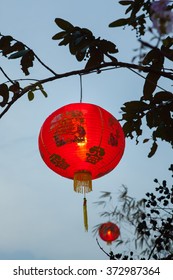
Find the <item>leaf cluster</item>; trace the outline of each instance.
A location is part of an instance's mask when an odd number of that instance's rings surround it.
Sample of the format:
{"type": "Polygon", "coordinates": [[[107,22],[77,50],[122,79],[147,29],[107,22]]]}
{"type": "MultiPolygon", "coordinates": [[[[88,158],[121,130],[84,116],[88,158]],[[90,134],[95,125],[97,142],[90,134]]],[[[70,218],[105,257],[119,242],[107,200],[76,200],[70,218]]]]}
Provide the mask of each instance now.
{"type": "Polygon", "coordinates": [[[85,68],[99,67],[104,61],[106,56],[112,59],[113,60],[117,60],[111,55],[118,52],[118,49],[117,49],[115,44],[111,42],[104,39],[96,38],[90,30],[86,28],[81,28],[77,26],[73,26],[72,24],[67,21],[60,18],[55,18],[55,22],[63,31],[60,32],[56,34],[51,38],[54,40],[61,40],[59,44],[59,46],[64,46],[68,45],[69,47],[70,53],[75,56],[78,61],[87,60],[87,62],[85,68]]]}
{"type": "Polygon", "coordinates": [[[153,258],[156,259],[161,258],[163,259],[169,256],[173,259],[173,253],[172,249],[173,241],[173,185],[170,187],[167,186],[167,181],[165,180],[160,184],[157,179],[153,181],[159,185],[155,189],[156,193],[146,193],[146,205],[145,205],[148,210],[146,214],[140,218],[141,220],[137,227],[137,233],[139,237],[143,237],[147,238],[154,237],[153,248],[149,254],[149,258],[153,258]]]}
{"type": "Polygon", "coordinates": [[[121,18],[117,20],[116,20],[109,24],[109,27],[132,26],[131,27],[136,30],[137,35],[142,36],[145,34],[146,26],[146,17],[149,13],[151,2],[150,0],[144,1],[146,0],[135,0],[133,1],[119,1],[119,5],[120,4],[127,7],[125,11],[125,15],[128,14],[129,14],[129,16],[125,18],[121,18]]]}
{"type": "Polygon", "coordinates": [[[33,66],[34,56],[34,52],[30,49],[25,46],[22,42],[17,41],[10,36],[6,36],[0,35],[0,48],[1,54],[9,59],[16,59],[20,58],[20,60],[21,68],[25,75],[29,75],[29,71],[28,69],[33,66]]]}
{"type": "MultiPolygon", "coordinates": [[[[2,101],[0,101],[0,106],[3,107],[4,107],[11,102],[11,103],[16,101],[20,96],[21,95],[23,90],[20,85],[18,81],[11,81],[11,85],[9,87],[6,83],[0,84],[0,96],[2,99],[2,101]]],[[[37,85],[32,87],[31,88],[28,92],[28,100],[31,101],[34,99],[34,92],[38,90],[40,90],[42,94],[46,97],[48,96],[42,85],[43,84],[37,83],[37,85]]]]}
{"type": "Polygon", "coordinates": [[[47,98],[48,96],[47,92],[45,91],[42,84],[41,83],[37,83],[37,85],[32,87],[32,89],[28,91],[28,100],[31,101],[33,100],[35,96],[34,93],[35,91],[40,90],[43,95],[43,96],[47,98]]]}
{"type": "Polygon", "coordinates": [[[12,96],[12,100],[16,100],[18,98],[21,88],[20,90],[20,86],[18,82],[16,82],[14,83],[8,87],[7,84],[3,83],[4,84],[0,84],[0,96],[2,99],[1,103],[0,101],[0,106],[3,107],[5,107],[7,104],[9,100],[10,96],[12,96]]]}
{"type": "Polygon", "coordinates": [[[172,60],[173,50],[169,48],[173,45],[173,41],[169,36],[164,42],[161,49],[155,48],[148,52],[143,61],[143,65],[149,65],[152,71],[147,74],[144,85],[143,90],[143,94],[140,100],[136,101],[126,102],[122,108],[122,120],[125,121],[123,126],[126,137],[134,138],[134,132],[136,135],[136,143],[138,143],[138,137],[142,135],[142,121],[145,116],[146,123],[149,129],[153,129],[151,139],[144,139],[143,142],[145,143],[152,139],[153,142],[150,153],[149,152],[148,157],[152,157],[155,153],[158,147],[157,138],[163,140],[169,143],[173,146],[173,136],[172,132],[173,128],[173,96],[172,92],[161,90],[163,91],[155,92],[157,84],[161,76],[161,70],[164,69],[164,61],[166,57],[167,59],[170,52],[169,59],[172,60]],[[161,51],[166,48],[165,52],[161,51]]]}
{"type": "Polygon", "coordinates": [[[149,141],[153,142],[150,153],[149,152],[148,157],[152,157],[155,153],[158,147],[157,140],[159,139],[165,141],[169,143],[173,146],[173,113],[173,93],[166,91],[159,91],[154,94],[150,100],[145,101],[143,100],[126,102],[121,109],[122,111],[122,121],[124,121],[123,128],[126,137],[134,138],[134,135],[136,135],[136,142],[138,145],[138,137],[142,135],[142,129],[143,119],[145,119],[148,128],[152,129],[152,133],[151,138],[147,138],[143,140],[143,143],[147,143],[149,141]]]}
{"type": "MultiPolygon", "coordinates": [[[[121,253],[112,254],[112,259],[173,259],[173,195],[173,185],[169,187],[166,180],[164,180],[160,184],[156,178],[154,181],[157,185],[154,190],[154,192],[147,192],[145,198],[138,200],[129,196],[127,188],[124,186],[118,199],[119,207],[117,203],[113,211],[105,211],[99,216],[104,217],[108,217],[115,220],[118,225],[124,224],[125,228],[134,229],[134,235],[130,238],[128,233],[128,239],[118,239],[113,243],[117,246],[122,248],[130,242],[132,249],[132,243],[134,242],[135,251],[128,251],[121,253]],[[141,251],[139,254],[139,248],[141,251]]],[[[104,207],[110,207],[110,202],[112,199],[112,195],[110,192],[105,198],[107,201],[107,205],[105,201],[104,207]]],[[[169,170],[173,172],[173,164],[171,164],[169,170]]],[[[95,233],[98,230],[99,224],[94,229],[95,233]]],[[[99,206],[104,205],[98,203],[99,206]]],[[[103,201],[103,196],[100,197],[103,201]]]]}

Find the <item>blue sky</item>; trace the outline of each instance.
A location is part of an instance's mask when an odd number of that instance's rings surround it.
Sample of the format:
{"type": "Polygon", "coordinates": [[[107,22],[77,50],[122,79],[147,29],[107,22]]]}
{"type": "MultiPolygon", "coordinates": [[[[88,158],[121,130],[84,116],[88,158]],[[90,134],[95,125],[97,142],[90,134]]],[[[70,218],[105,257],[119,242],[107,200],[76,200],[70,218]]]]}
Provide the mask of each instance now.
{"type": "MultiPolygon", "coordinates": [[[[0,120],[0,210],[1,220],[0,243],[0,259],[106,259],[105,255],[100,251],[92,234],[92,229],[96,224],[106,221],[98,216],[101,209],[95,207],[93,202],[97,201],[101,191],[112,191],[117,194],[122,184],[127,186],[131,195],[141,199],[147,191],[151,189],[153,179],[158,176],[162,180],[169,174],[167,170],[172,160],[171,149],[166,143],[160,143],[158,151],[153,158],[148,159],[147,155],[150,149],[148,144],[140,144],[136,146],[135,142],[127,139],[125,153],[118,167],[107,175],[93,182],[93,192],[88,195],[89,232],[85,232],[83,228],[82,207],[82,195],[73,192],[73,182],[59,176],[47,168],[39,154],[37,141],[40,128],[47,116],[60,107],[68,103],[79,102],[80,92],[79,77],[75,76],[55,81],[45,85],[45,89],[49,96],[46,100],[38,91],[33,102],[29,102],[26,96],[19,100],[7,114],[0,120]]],[[[73,24],[91,29],[95,35],[115,42],[120,52],[117,57],[121,61],[129,61],[133,55],[133,50],[136,46],[136,36],[130,30],[114,29],[108,28],[108,24],[117,18],[121,17],[123,9],[113,0],[90,0],[86,2],[75,0],[43,1],[7,0],[1,4],[1,15],[0,19],[1,33],[5,35],[10,35],[32,48],[42,60],[58,73],[61,73],[76,69],[82,69],[85,64],[77,62],[71,55],[66,47],[59,47],[56,42],[51,39],[59,30],[53,20],[57,17],[64,18],[73,24]]],[[[83,75],[83,102],[94,103],[111,112],[116,118],[120,118],[120,108],[124,102],[137,99],[141,96],[143,80],[132,72],[124,69],[103,72],[102,74],[83,75]]],[[[11,61],[1,58],[1,65],[12,79],[25,78],[17,60],[11,61]]],[[[30,70],[31,74],[30,78],[45,78],[52,75],[42,67],[35,63],[34,68],[30,70]]],[[[1,83],[5,81],[3,75],[0,74],[1,83]]],[[[104,243],[101,243],[105,250],[109,250],[104,243]]],[[[23,85],[29,83],[24,81],[23,85]]],[[[147,136],[148,131],[144,131],[147,136]]]]}

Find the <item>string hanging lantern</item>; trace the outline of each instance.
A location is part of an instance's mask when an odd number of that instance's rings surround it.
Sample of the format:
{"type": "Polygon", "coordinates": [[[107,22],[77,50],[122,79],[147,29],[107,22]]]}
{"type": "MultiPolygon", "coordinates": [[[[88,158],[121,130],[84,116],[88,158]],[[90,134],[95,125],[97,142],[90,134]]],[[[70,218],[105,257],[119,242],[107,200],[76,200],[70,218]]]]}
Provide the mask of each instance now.
{"type": "Polygon", "coordinates": [[[64,106],[55,111],[46,119],[41,128],[39,136],[39,149],[43,160],[50,169],[62,176],[74,180],[74,191],[84,194],[84,201],[83,205],[84,213],[84,219],[85,229],[88,230],[87,211],[87,203],[85,195],[88,192],[92,191],[92,180],[96,179],[112,171],[118,164],[124,152],[125,144],[124,133],[119,123],[115,117],[107,111],[99,106],[87,103],[73,103],[64,106]]]}
{"type": "Polygon", "coordinates": [[[111,245],[113,241],[114,241],[119,237],[120,233],[119,227],[115,224],[111,222],[109,222],[102,224],[99,228],[99,235],[102,240],[106,242],[107,242],[108,245],[111,245]]]}

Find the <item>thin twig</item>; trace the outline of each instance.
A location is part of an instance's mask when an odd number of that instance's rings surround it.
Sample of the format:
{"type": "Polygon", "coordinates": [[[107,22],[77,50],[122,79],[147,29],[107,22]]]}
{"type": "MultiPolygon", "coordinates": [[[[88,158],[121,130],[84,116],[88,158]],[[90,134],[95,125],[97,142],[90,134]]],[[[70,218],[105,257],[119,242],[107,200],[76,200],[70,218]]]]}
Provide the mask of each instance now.
{"type": "Polygon", "coordinates": [[[2,68],[1,66],[0,69],[0,70],[7,79],[8,81],[15,85],[15,82],[12,80],[11,79],[5,72],[2,68]]]}
{"type": "Polygon", "coordinates": [[[96,241],[100,249],[101,249],[109,258],[110,256],[100,245],[97,238],[96,237],[96,241]]]}
{"type": "Polygon", "coordinates": [[[35,53],[34,51],[34,54],[35,58],[39,61],[42,66],[45,67],[45,68],[56,76],[57,74],[57,73],[47,66],[35,53]]]}
{"type": "MultiPolygon", "coordinates": [[[[146,79],[146,77],[145,77],[136,71],[130,68],[128,69],[130,70],[136,74],[144,79],[146,79]]],[[[166,92],[166,90],[165,89],[161,87],[156,84],[156,87],[166,92]]],[[[150,83],[155,84],[152,80],[148,80],[150,83]]]]}

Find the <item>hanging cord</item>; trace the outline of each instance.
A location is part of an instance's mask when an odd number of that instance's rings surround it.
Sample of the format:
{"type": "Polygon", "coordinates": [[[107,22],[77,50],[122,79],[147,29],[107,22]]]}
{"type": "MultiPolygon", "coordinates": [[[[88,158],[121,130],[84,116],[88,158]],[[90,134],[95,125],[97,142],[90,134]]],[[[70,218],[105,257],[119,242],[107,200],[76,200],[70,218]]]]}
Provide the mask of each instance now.
{"type": "Polygon", "coordinates": [[[82,97],[83,93],[82,82],[82,75],[80,73],[79,77],[80,75],[80,103],[82,103],[82,99],[83,95],[82,97]]]}

